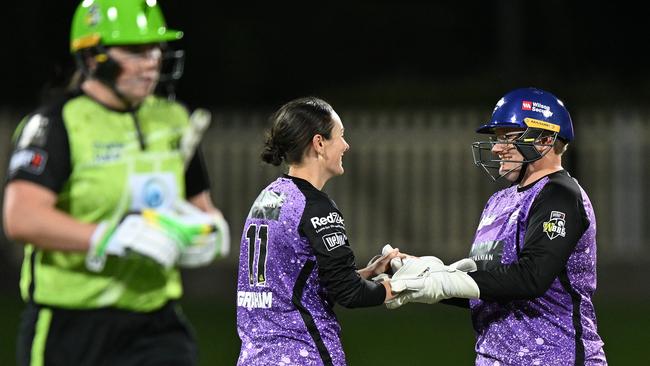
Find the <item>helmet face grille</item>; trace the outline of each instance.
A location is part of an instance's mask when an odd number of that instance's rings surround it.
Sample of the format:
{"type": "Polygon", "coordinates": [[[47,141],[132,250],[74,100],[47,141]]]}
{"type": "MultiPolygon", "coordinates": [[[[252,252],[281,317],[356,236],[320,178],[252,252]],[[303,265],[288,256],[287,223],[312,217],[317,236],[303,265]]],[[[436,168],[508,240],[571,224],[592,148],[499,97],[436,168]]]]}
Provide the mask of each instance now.
{"type": "Polygon", "coordinates": [[[497,181],[501,180],[514,171],[520,168],[525,169],[527,164],[532,163],[540,159],[552,149],[558,135],[557,132],[549,133],[548,131],[534,128],[529,128],[515,139],[504,141],[498,138],[485,141],[479,141],[472,143],[472,149],[474,164],[482,168],[492,180],[497,181]],[[499,158],[492,150],[496,144],[510,144],[523,156],[522,160],[508,160],[499,158]],[[500,171],[503,163],[516,163],[515,167],[504,172],[500,171]],[[549,137],[552,139],[550,143],[544,143],[539,140],[545,137],[549,137]],[[542,147],[541,152],[537,147],[542,147]]]}

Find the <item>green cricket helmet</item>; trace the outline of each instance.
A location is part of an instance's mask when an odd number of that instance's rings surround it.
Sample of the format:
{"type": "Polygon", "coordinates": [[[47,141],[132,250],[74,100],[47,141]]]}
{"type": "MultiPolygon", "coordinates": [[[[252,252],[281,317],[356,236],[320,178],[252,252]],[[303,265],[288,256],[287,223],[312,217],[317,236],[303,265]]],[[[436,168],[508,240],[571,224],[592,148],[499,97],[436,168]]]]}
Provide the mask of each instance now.
{"type": "Polygon", "coordinates": [[[102,45],[106,46],[123,45],[135,45],[157,43],[177,40],[183,37],[183,32],[167,28],[162,12],[156,0],[83,0],[77,8],[72,21],[70,50],[74,53],[82,49],[90,48],[102,45]]]}

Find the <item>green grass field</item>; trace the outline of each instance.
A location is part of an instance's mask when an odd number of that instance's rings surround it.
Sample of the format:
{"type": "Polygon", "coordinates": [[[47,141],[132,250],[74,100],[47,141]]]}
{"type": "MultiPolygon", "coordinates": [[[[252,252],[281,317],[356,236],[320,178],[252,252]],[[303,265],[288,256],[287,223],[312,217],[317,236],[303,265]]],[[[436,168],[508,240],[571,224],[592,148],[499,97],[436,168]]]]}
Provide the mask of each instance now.
{"type": "MultiPolygon", "coordinates": [[[[337,313],[343,329],[343,340],[350,366],[378,365],[469,365],[473,364],[473,334],[468,313],[463,309],[440,305],[431,306],[418,304],[411,304],[402,309],[391,311],[381,308],[349,310],[338,308],[337,313]]],[[[646,332],[650,328],[649,303],[624,303],[609,301],[596,302],[600,334],[605,339],[605,349],[610,365],[636,365],[647,364],[648,357],[645,349],[650,339],[646,332]]],[[[235,326],[235,310],[231,303],[186,301],[182,304],[187,315],[194,324],[201,348],[201,365],[235,365],[239,350],[239,343],[235,326]]],[[[0,365],[14,365],[15,335],[22,305],[15,299],[1,298],[2,311],[0,333],[0,365]]]]}

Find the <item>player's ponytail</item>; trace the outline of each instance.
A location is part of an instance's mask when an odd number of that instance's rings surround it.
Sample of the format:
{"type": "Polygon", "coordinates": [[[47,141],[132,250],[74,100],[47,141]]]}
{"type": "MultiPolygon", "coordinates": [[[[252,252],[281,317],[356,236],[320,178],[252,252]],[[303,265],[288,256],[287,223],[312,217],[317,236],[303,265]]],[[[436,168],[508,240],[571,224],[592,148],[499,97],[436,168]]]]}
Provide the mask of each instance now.
{"type": "Polygon", "coordinates": [[[288,164],[300,163],[307,148],[315,135],[319,134],[326,139],[330,138],[333,126],[332,115],[334,111],[328,103],[318,98],[310,97],[293,100],[285,104],[270,117],[271,127],[267,132],[264,148],[261,154],[261,161],[277,166],[284,162],[288,164]]]}
{"type": "Polygon", "coordinates": [[[282,162],[286,154],[274,143],[272,134],[270,132],[267,132],[266,139],[263,151],[262,150],[261,157],[262,161],[275,166],[279,166],[282,162]]]}

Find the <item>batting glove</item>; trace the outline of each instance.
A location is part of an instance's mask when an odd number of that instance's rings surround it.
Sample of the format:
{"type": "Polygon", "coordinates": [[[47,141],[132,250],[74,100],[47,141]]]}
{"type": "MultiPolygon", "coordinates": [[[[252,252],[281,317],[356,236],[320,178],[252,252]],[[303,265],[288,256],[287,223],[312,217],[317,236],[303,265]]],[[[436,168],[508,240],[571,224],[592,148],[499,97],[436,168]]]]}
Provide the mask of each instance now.
{"type": "Polygon", "coordinates": [[[190,239],[189,244],[182,248],[178,262],[178,266],[189,268],[204,266],[210,263],[217,257],[225,257],[229,254],[230,246],[230,239],[229,226],[226,220],[219,214],[210,214],[202,211],[188,202],[184,201],[179,201],[174,206],[174,213],[179,216],[179,220],[188,225],[207,225],[213,230],[208,230],[200,235],[195,235],[190,239]]]}
{"type": "Polygon", "coordinates": [[[86,258],[86,266],[90,271],[99,272],[103,270],[107,255],[113,255],[122,257],[132,252],[148,257],[166,268],[172,267],[180,254],[180,248],[184,243],[179,235],[170,235],[169,231],[152,223],[152,219],[145,217],[153,214],[147,211],[142,214],[131,214],[126,216],[116,227],[112,227],[108,222],[102,222],[93,233],[89,251],[86,258]]]}

